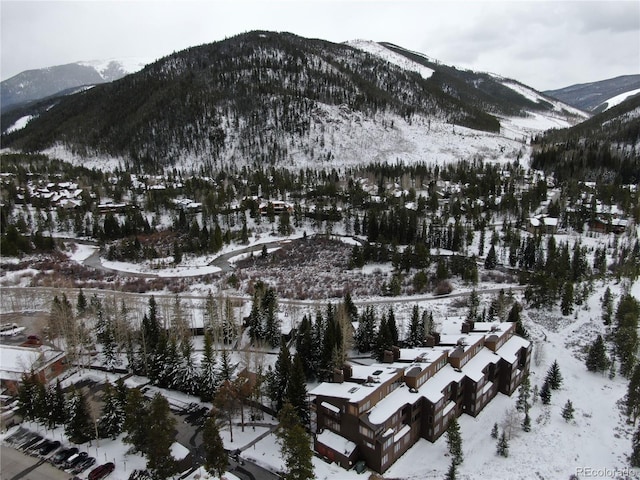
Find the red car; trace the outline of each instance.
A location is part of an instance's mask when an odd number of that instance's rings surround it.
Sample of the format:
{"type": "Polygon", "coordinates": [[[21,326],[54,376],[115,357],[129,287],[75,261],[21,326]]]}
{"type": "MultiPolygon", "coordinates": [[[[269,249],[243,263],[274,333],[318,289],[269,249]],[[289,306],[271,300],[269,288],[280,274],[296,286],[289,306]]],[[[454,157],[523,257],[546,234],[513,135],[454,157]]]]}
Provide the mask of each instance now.
{"type": "Polygon", "coordinates": [[[99,480],[104,478],[111,474],[115,468],[114,463],[110,462],[109,463],[103,464],[95,468],[90,472],[88,476],[88,480],[99,480]]]}

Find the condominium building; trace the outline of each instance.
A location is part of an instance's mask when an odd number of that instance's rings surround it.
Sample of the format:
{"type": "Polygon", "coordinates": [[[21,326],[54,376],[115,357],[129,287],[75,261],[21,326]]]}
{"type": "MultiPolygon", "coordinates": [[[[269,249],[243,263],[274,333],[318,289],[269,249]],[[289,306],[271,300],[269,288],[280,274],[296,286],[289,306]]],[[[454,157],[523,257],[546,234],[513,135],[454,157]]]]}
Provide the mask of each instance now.
{"type": "Polygon", "coordinates": [[[386,353],[383,363],[368,366],[346,365],[334,372],[334,381],[322,383],[310,392],[315,431],[314,446],[319,454],[348,468],[363,459],[371,469],[381,473],[388,469],[400,456],[421,438],[434,442],[444,433],[451,419],[465,413],[475,416],[500,392],[509,396],[513,393],[529,369],[532,345],[529,341],[516,335],[514,323],[463,322],[461,333],[453,335],[434,334],[427,338],[425,347],[407,349],[395,347],[386,353]]]}

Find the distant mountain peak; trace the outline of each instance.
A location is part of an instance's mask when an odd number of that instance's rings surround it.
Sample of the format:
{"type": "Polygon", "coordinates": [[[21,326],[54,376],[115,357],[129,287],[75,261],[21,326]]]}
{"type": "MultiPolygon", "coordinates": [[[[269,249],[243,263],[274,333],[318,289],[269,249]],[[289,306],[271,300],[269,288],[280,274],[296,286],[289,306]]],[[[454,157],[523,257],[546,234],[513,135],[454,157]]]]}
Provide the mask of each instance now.
{"type": "Polygon", "coordinates": [[[140,70],[148,63],[146,58],[131,58],[85,61],[24,71],[0,83],[1,96],[0,103],[3,112],[17,105],[35,101],[64,92],[73,92],[79,87],[98,84],[113,81],[140,70]]]}

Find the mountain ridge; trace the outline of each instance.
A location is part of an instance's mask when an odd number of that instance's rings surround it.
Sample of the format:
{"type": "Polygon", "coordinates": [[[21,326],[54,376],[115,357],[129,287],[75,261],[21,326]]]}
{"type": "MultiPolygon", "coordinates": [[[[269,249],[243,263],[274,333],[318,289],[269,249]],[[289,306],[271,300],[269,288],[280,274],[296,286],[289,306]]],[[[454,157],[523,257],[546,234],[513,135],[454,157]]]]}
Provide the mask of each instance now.
{"type": "Polygon", "coordinates": [[[27,70],[0,82],[0,103],[3,112],[25,103],[37,101],[50,96],[61,95],[76,88],[113,81],[140,70],[147,62],[143,58],[130,58],[84,61],[80,61],[67,64],[27,70]]]}
{"type": "MultiPolygon", "coordinates": [[[[56,108],[42,102],[38,115],[24,129],[4,136],[5,146],[35,152],[56,146],[83,157],[104,155],[129,159],[133,165],[161,168],[177,164],[204,165],[209,169],[225,164],[288,164],[393,160],[405,153],[414,160],[426,156],[436,157],[452,143],[460,143],[456,136],[482,137],[492,145],[499,141],[511,144],[498,148],[515,153],[523,144],[501,136],[501,123],[510,116],[523,121],[532,116],[549,114],[566,126],[585,116],[504,85],[494,77],[430,62],[427,58],[394,46],[397,53],[435,72],[428,77],[351,46],[284,33],[255,31],[177,52],[152,63],[139,72],[52,103],[56,108]],[[420,145],[438,134],[442,136],[431,150],[420,145]]],[[[450,156],[467,158],[490,148],[479,142],[475,150],[460,147],[450,156]]],[[[8,119],[3,119],[2,132],[9,128],[8,119]]],[[[35,114],[26,110],[15,114],[35,114]]]]}
{"type": "Polygon", "coordinates": [[[600,112],[611,106],[606,104],[611,99],[619,95],[633,90],[640,89],[640,74],[634,74],[632,75],[624,75],[599,81],[577,84],[557,89],[544,91],[545,94],[581,109],[595,113],[600,112]]]}

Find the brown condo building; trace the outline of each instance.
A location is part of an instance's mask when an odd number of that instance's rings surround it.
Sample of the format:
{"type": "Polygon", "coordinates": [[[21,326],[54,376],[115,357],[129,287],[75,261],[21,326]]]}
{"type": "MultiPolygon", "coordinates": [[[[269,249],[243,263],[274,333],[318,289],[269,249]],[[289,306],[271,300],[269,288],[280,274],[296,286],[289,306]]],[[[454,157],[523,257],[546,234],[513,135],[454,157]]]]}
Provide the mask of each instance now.
{"type": "Polygon", "coordinates": [[[361,459],[374,470],[382,474],[407,450],[421,438],[434,442],[444,433],[451,419],[465,413],[475,416],[500,392],[511,396],[529,370],[532,344],[527,340],[515,334],[515,323],[464,322],[461,334],[451,335],[435,334],[427,338],[426,347],[407,349],[394,348],[385,354],[384,363],[369,366],[347,365],[334,372],[334,381],[321,384],[311,391],[312,425],[315,430],[314,447],[318,453],[348,469],[361,459]]]}

